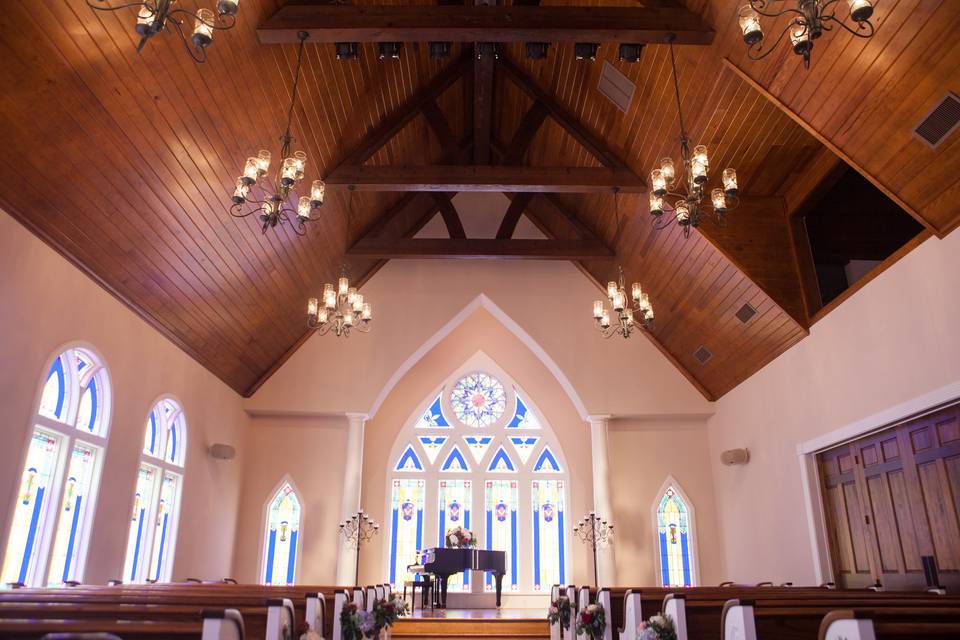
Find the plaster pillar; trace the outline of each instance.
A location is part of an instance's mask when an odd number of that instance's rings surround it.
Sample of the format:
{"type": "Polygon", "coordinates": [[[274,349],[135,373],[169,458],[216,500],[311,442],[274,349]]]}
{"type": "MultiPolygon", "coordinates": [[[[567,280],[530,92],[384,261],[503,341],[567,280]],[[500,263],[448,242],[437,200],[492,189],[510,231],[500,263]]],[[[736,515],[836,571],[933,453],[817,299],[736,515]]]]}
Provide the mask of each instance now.
{"type": "MultiPolygon", "coordinates": [[[[368,416],[360,413],[347,413],[348,425],[348,433],[345,457],[345,473],[341,506],[341,522],[348,519],[360,510],[363,455],[364,426],[368,416]]],[[[346,586],[358,584],[356,572],[357,550],[351,547],[341,535],[338,540],[339,548],[337,559],[337,585],[346,586]]]]}
{"type": "MultiPolygon", "coordinates": [[[[589,415],[588,419],[591,430],[593,508],[599,517],[615,525],[613,514],[611,495],[608,447],[608,425],[611,415],[589,415]]],[[[596,587],[609,587],[617,585],[614,546],[609,544],[606,548],[598,549],[597,564],[599,583],[596,587]]],[[[614,534],[618,533],[615,527],[614,534]]]]}

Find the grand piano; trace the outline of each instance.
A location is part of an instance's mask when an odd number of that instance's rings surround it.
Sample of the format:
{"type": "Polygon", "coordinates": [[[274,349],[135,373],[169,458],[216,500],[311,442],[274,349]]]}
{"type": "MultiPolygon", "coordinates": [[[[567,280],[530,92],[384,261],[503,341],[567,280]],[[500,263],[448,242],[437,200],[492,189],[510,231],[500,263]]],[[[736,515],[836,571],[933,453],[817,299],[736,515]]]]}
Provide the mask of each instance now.
{"type": "Polygon", "coordinates": [[[437,595],[439,607],[445,607],[446,603],[448,578],[452,575],[468,570],[494,573],[496,598],[496,606],[501,607],[502,579],[505,573],[505,552],[493,550],[446,548],[431,548],[423,551],[418,564],[408,566],[408,571],[416,573],[427,573],[436,576],[439,588],[437,595]]]}

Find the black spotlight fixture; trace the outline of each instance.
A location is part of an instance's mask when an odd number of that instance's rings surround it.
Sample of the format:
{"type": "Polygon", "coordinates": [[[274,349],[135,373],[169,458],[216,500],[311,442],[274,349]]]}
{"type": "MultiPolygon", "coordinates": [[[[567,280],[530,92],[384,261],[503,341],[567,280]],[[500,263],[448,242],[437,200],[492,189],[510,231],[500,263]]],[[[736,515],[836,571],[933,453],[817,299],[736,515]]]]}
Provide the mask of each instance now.
{"type": "Polygon", "coordinates": [[[499,59],[500,47],[499,43],[487,42],[482,42],[476,44],[476,58],[479,59],[492,57],[494,59],[499,59]]]}
{"type": "Polygon", "coordinates": [[[619,60],[634,63],[639,61],[643,50],[644,44],[637,44],[621,43],[619,46],[619,60]]]}
{"type": "Polygon", "coordinates": [[[348,60],[356,57],[358,49],[358,43],[354,42],[339,42],[335,44],[336,59],[341,60],[348,60]]]}
{"type": "Polygon", "coordinates": [[[402,46],[402,42],[378,42],[379,58],[380,60],[389,59],[394,60],[399,59],[402,46]]]}
{"type": "Polygon", "coordinates": [[[428,42],[429,57],[433,59],[444,59],[449,57],[452,49],[452,42],[437,41],[439,42],[428,42]]]}
{"type": "Polygon", "coordinates": [[[549,43],[545,42],[527,42],[525,45],[526,55],[528,59],[537,60],[541,60],[546,59],[548,51],[549,43]]]}
{"type": "Polygon", "coordinates": [[[579,43],[575,43],[575,56],[576,60],[586,60],[595,61],[599,47],[598,43],[579,43]]]}

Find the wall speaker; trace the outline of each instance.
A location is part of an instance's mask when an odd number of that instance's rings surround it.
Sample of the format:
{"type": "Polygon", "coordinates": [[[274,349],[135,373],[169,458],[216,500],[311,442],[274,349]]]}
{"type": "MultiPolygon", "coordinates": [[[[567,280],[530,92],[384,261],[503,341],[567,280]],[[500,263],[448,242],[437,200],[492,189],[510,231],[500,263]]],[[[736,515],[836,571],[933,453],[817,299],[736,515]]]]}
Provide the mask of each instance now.
{"type": "Polygon", "coordinates": [[[215,443],[210,446],[208,451],[211,457],[222,460],[232,460],[236,454],[235,448],[231,445],[219,443],[215,443]]]}
{"type": "Polygon", "coordinates": [[[742,465],[748,463],[750,457],[749,454],[749,450],[745,448],[733,449],[722,452],[720,457],[723,464],[728,466],[737,465],[742,465]]]}

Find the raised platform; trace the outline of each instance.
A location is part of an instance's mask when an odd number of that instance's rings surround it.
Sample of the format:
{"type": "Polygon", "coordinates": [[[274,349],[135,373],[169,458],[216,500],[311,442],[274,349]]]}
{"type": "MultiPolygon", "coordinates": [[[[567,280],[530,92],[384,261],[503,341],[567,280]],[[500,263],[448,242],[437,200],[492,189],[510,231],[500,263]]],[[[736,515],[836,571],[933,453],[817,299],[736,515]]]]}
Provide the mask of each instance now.
{"type": "Polygon", "coordinates": [[[536,640],[549,638],[549,627],[546,621],[546,611],[541,609],[453,609],[425,611],[419,609],[410,616],[398,619],[391,632],[392,637],[408,640],[419,639],[439,640],[446,638],[495,638],[499,640],[536,640]]]}

